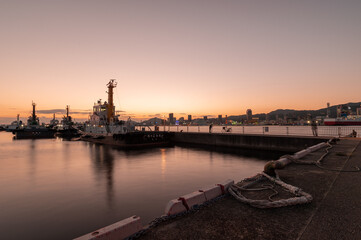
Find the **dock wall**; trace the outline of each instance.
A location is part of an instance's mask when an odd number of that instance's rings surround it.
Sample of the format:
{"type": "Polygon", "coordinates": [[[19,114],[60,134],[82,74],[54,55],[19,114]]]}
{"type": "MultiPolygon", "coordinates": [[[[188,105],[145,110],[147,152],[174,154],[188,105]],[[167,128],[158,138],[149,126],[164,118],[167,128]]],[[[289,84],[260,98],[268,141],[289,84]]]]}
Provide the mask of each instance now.
{"type": "Polygon", "coordinates": [[[331,137],[314,137],[292,136],[263,135],[256,135],[221,133],[191,133],[177,132],[172,136],[172,140],[176,145],[177,143],[184,144],[199,145],[217,147],[225,147],[238,148],[253,149],[273,151],[291,152],[295,152],[319,143],[328,141],[331,137]]]}

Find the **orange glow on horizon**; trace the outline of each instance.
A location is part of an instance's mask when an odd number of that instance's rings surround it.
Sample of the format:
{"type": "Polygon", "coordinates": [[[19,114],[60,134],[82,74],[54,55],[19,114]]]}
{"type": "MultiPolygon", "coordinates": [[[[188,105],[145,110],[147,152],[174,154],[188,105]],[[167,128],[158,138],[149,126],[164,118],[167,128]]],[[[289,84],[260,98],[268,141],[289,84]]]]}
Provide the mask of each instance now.
{"type": "MultiPolygon", "coordinates": [[[[74,2],[50,2],[43,4],[24,1],[20,4],[10,1],[0,8],[2,36],[0,43],[3,47],[0,60],[0,82],[2,87],[0,97],[0,122],[14,120],[19,113],[24,119],[30,115],[32,100],[37,104],[38,115],[45,119],[52,118],[52,110],[63,109],[69,104],[71,115],[76,119],[87,119],[93,105],[98,99],[107,100],[106,85],[110,79],[117,79],[118,85],[114,90],[114,104],[124,120],[129,116],[135,119],[142,120],[174,113],[175,117],[214,115],[242,115],[250,108],[254,114],[268,112],[279,109],[314,110],[326,107],[327,101],[334,105],[361,101],[359,91],[361,87],[361,55],[359,26],[361,22],[361,2],[326,4],[320,0],[308,2],[298,1],[287,4],[265,1],[257,2],[231,1],[226,4],[220,4],[216,1],[205,2],[199,1],[156,1],[137,3],[130,1],[112,1],[106,4],[100,1],[89,3],[82,0],[74,2]]],[[[61,113],[56,113],[57,118],[63,117],[61,113]]]]}

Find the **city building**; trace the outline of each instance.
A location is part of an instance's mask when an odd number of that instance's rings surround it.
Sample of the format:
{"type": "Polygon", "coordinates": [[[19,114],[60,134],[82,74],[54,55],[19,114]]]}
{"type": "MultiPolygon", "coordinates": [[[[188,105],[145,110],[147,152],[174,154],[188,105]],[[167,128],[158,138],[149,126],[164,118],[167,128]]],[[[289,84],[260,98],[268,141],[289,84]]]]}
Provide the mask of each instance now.
{"type": "Polygon", "coordinates": [[[218,123],[221,124],[222,124],[223,120],[222,122],[222,115],[218,115],[218,123]]]}
{"type": "Polygon", "coordinates": [[[251,109],[247,109],[246,114],[247,120],[249,123],[252,119],[252,110],[251,109]]]}
{"type": "Polygon", "coordinates": [[[206,115],[205,117],[204,115],[203,120],[207,120],[208,119],[206,115]]]}
{"type": "Polygon", "coordinates": [[[191,122],[192,120],[192,115],[188,115],[188,121],[191,122]]]}
{"type": "Polygon", "coordinates": [[[175,120],[174,118],[174,114],[173,113],[169,113],[169,122],[170,124],[174,124],[175,120]]]}
{"type": "Polygon", "coordinates": [[[361,116],[361,107],[356,109],[356,114],[359,116],[361,116]]]}
{"type": "Polygon", "coordinates": [[[326,117],[329,118],[330,116],[330,104],[328,101],[327,106],[327,113],[326,117]]]}
{"type": "Polygon", "coordinates": [[[342,106],[340,105],[338,106],[337,107],[337,118],[340,118],[341,116],[342,110],[342,106]]]}

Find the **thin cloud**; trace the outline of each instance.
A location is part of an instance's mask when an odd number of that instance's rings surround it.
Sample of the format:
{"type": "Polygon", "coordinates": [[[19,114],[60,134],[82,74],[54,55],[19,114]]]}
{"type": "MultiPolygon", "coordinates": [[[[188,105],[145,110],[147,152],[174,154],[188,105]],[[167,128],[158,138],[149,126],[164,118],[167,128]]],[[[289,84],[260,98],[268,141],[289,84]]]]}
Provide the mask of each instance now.
{"type": "Polygon", "coordinates": [[[63,109],[49,109],[47,110],[38,110],[35,112],[42,114],[46,114],[61,113],[65,113],[65,110],[63,109]]]}
{"type": "MultiPolygon", "coordinates": [[[[42,109],[44,110],[37,110],[36,112],[40,114],[65,114],[66,112],[66,110],[64,109],[44,109],[46,110],[42,109]]],[[[77,109],[73,111],[70,110],[70,114],[81,114],[88,115],[91,111],[90,109],[86,110],[81,110],[77,109]]]]}
{"type": "Polygon", "coordinates": [[[154,114],[152,115],[147,115],[147,117],[152,117],[150,118],[159,117],[157,118],[164,116],[160,114],[154,114]]]}

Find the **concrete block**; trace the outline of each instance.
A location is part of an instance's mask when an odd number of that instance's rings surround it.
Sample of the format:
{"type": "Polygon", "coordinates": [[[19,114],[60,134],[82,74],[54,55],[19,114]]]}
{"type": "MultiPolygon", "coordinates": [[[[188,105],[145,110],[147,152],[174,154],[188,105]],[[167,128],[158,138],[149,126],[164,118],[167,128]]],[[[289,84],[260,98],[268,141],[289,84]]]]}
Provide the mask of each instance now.
{"type": "Polygon", "coordinates": [[[165,214],[169,216],[172,215],[177,214],[182,212],[187,211],[186,207],[184,206],[182,201],[177,199],[172,199],[174,200],[170,200],[166,206],[165,210],[165,214]]]}
{"type": "Polygon", "coordinates": [[[205,196],[207,201],[208,201],[217,197],[221,195],[222,195],[222,191],[220,186],[216,185],[214,186],[210,186],[201,188],[199,191],[204,193],[205,196]]]}
{"type": "Polygon", "coordinates": [[[202,192],[197,191],[180,197],[178,200],[180,200],[184,203],[183,204],[187,209],[188,211],[192,206],[196,205],[199,205],[205,202],[206,202],[206,198],[204,193],[202,192]]]}
{"type": "Polygon", "coordinates": [[[142,229],[141,220],[140,222],[140,217],[136,216],[132,216],[108,226],[104,227],[93,232],[82,236],[75,239],[76,240],[96,240],[117,240],[126,238],[136,233],[142,229]]]}
{"type": "Polygon", "coordinates": [[[215,185],[217,185],[221,187],[222,194],[224,194],[228,193],[228,188],[232,185],[234,184],[234,180],[230,179],[227,180],[221,183],[215,185]]]}

